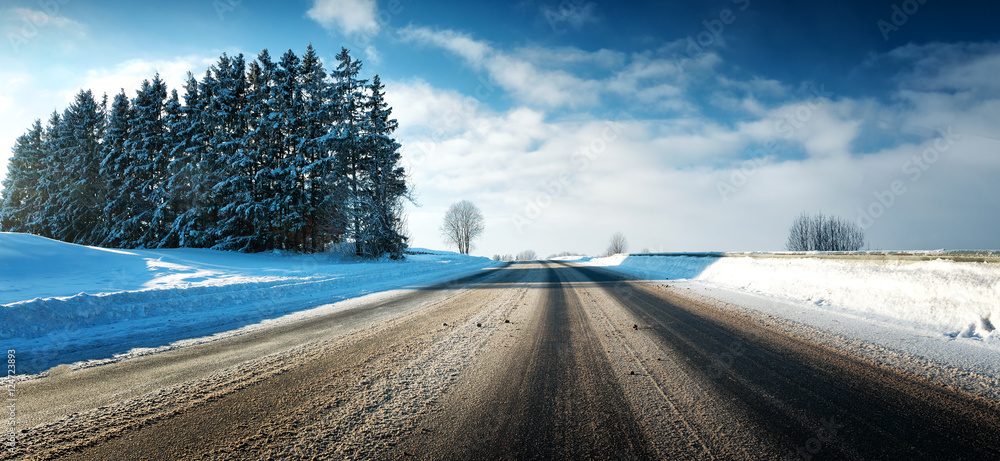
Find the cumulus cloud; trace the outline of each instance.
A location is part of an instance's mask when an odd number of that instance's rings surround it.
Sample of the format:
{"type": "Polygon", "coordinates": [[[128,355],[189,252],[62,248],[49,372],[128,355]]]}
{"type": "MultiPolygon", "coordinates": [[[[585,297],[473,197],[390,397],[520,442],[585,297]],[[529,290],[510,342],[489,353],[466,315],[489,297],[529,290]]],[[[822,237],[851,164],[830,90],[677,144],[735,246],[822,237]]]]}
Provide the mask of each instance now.
{"type": "Polygon", "coordinates": [[[329,31],[350,35],[363,33],[373,36],[380,32],[380,25],[377,19],[378,10],[375,0],[314,0],[312,6],[306,13],[309,18],[314,20],[329,31]]]}
{"type": "Polygon", "coordinates": [[[83,74],[78,86],[74,89],[64,89],[66,100],[70,101],[79,89],[91,89],[98,98],[102,94],[107,94],[110,98],[124,89],[128,97],[134,97],[143,80],[151,79],[158,73],[167,84],[169,89],[177,89],[179,93],[183,95],[183,85],[189,71],[199,80],[206,69],[217,61],[219,57],[212,57],[189,55],[170,59],[150,60],[136,59],[123,62],[109,68],[99,68],[89,70],[83,74]]]}
{"type": "Polygon", "coordinates": [[[790,220],[803,211],[839,215],[866,226],[872,249],[930,249],[943,247],[996,247],[995,216],[1000,215],[993,178],[1000,174],[999,139],[989,136],[1000,119],[1000,96],[986,79],[1000,53],[981,51],[944,69],[924,64],[949,59],[934,53],[955,53],[951,47],[905,47],[895,53],[914,63],[887,99],[854,99],[805,84],[752,77],[743,79],[717,71],[718,56],[704,55],[685,63],[644,52],[629,56],[611,52],[599,57],[578,50],[565,59],[545,60],[559,49],[525,48],[506,52],[462,33],[411,28],[403,38],[443,48],[460,57],[471,67],[487,72],[502,90],[516,96],[520,104],[502,113],[490,111],[487,99],[439,89],[425,82],[396,82],[389,94],[402,128],[398,136],[410,154],[422,160],[409,166],[425,207],[415,208],[410,222],[417,245],[438,246],[436,230],[445,207],[459,197],[471,199],[483,208],[490,228],[479,247],[488,254],[514,251],[528,244],[541,254],[569,251],[600,252],[610,233],[624,228],[634,246],[666,251],[782,249],[790,220]],[[636,117],[614,120],[602,115],[605,102],[598,100],[569,116],[553,116],[558,102],[531,100],[523,87],[533,80],[561,75],[597,88],[600,94],[643,95],[690,109],[682,116],[636,117]],[[685,91],[696,76],[711,75],[710,86],[745,109],[727,124],[702,114],[685,91]],[[502,79],[490,66],[497,62],[528,76],[526,81],[502,79]],[[578,70],[577,63],[598,67],[615,61],[602,76],[578,70]]]}
{"type": "Polygon", "coordinates": [[[696,58],[674,59],[647,53],[628,56],[624,53],[607,50],[589,51],[568,47],[555,48],[525,47],[508,51],[500,49],[488,42],[476,39],[468,34],[452,30],[439,30],[422,27],[409,26],[399,31],[402,40],[440,48],[463,59],[468,66],[478,71],[486,72],[497,84],[523,104],[551,109],[556,108],[586,109],[600,106],[605,95],[633,98],[656,110],[689,111],[692,107],[684,102],[683,91],[695,76],[710,70],[718,61],[717,55],[706,53],[696,58]]]}

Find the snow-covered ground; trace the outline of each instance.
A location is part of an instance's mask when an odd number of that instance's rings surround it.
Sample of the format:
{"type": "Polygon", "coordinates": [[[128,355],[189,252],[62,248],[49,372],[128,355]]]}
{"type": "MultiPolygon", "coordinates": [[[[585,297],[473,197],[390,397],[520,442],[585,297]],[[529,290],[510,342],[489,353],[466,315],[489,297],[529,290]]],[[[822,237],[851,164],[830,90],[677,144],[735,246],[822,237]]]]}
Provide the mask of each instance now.
{"type": "Polygon", "coordinates": [[[178,341],[218,334],[371,293],[436,283],[500,264],[483,258],[419,249],[405,261],[356,262],[329,255],[244,254],[195,249],[143,250],[115,250],[74,245],[25,234],[0,233],[0,348],[18,350],[18,373],[37,373],[57,364],[103,359],[165,347],[178,341]]]}
{"type": "Polygon", "coordinates": [[[604,258],[592,258],[581,263],[610,269],[643,280],[670,280],[669,285],[708,298],[755,311],[765,316],[790,320],[846,339],[902,352],[914,357],[991,376],[1000,376],[1000,308],[1000,264],[959,262],[941,260],[909,262],[856,259],[774,258],[700,256],[639,256],[617,255],[604,258]]]}
{"type": "Polygon", "coordinates": [[[951,337],[979,338],[985,340],[1000,340],[1000,334],[993,323],[1000,322],[1000,264],[955,262],[947,260],[909,262],[896,260],[884,261],[856,259],[778,258],[733,257],[639,256],[618,255],[613,257],[592,259],[588,264],[611,267],[634,276],[656,279],[689,279],[727,288],[795,301],[820,308],[849,311],[861,315],[881,319],[892,319],[918,325],[951,337]]]}

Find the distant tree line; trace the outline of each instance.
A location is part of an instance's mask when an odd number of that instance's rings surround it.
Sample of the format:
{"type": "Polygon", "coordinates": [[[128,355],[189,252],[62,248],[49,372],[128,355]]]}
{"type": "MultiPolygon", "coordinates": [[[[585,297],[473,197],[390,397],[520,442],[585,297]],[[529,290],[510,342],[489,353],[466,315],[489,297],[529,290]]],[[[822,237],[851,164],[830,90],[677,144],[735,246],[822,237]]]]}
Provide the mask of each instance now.
{"type": "Polygon", "coordinates": [[[265,49],[249,65],[242,56],[223,56],[198,80],[189,72],[182,99],[156,75],[129,98],[122,89],[108,107],[108,98],[97,101],[90,90],[80,91],[71,105],[61,113],[54,112],[44,127],[39,119],[16,141],[0,201],[0,230],[26,232],[73,243],[122,248],[194,247],[253,252],[275,249],[317,253],[339,243],[354,244],[357,255],[401,257],[407,240],[403,230],[402,206],[409,193],[398,145],[392,136],[397,127],[378,75],[370,80],[360,78],[361,63],[342,48],[329,75],[311,44],[300,58],[290,49],[275,63],[265,49]]]}

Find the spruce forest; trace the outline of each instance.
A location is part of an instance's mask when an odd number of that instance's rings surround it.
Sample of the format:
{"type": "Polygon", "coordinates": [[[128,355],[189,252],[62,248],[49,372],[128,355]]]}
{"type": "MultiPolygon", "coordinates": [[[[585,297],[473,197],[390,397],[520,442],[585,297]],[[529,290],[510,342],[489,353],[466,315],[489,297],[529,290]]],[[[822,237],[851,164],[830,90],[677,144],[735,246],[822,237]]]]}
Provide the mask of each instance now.
{"type": "Polygon", "coordinates": [[[118,248],[205,248],[246,252],[276,251],[323,252],[338,244],[350,244],[358,256],[400,258],[406,245],[402,208],[409,195],[398,142],[391,136],[397,127],[378,75],[369,80],[360,78],[362,63],[343,49],[336,57],[336,68],[327,73],[311,44],[300,58],[290,49],[275,63],[265,49],[250,64],[241,56],[222,55],[199,81],[189,72],[181,97],[157,75],[143,83],[132,99],[123,90],[109,102],[106,95],[99,100],[88,90],[82,90],[62,113],[54,112],[44,126],[39,119],[16,141],[0,203],[0,230],[30,233],[73,243],[118,248]]]}

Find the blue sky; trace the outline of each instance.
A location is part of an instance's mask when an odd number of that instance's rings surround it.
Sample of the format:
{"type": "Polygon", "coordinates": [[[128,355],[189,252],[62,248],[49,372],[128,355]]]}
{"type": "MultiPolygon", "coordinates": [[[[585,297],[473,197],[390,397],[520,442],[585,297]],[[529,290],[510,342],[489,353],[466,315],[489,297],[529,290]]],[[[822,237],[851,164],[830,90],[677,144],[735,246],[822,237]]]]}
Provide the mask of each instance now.
{"type": "Polygon", "coordinates": [[[0,2],[0,175],[14,140],[36,119],[63,108],[81,87],[112,94],[123,88],[130,94],[158,71],[176,88],[188,70],[200,75],[223,52],[253,57],[265,47],[275,56],[313,44],[328,63],[343,45],[364,61],[364,74],[382,76],[400,126],[398,135],[418,198],[408,217],[414,246],[444,248],[437,228],[448,204],[464,198],[476,202],[487,217],[487,231],[473,252],[488,255],[532,249],[543,255],[564,251],[599,254],[614,231],[624,231],[634,251],[781,250],[790,221],[802,211],[840,215],[864,225],[871,249],[1000,248],[1000,155],[1000,33],[994,24],[998,9],[987,1],[895,0],[822,2],[739,0],[640,3],[573,0],[494,2],[448,2],[367,0],[120,2],[38,0],[0,2]]]}

